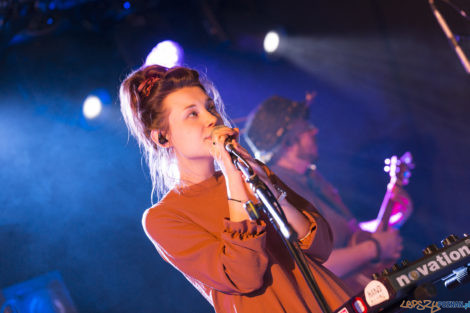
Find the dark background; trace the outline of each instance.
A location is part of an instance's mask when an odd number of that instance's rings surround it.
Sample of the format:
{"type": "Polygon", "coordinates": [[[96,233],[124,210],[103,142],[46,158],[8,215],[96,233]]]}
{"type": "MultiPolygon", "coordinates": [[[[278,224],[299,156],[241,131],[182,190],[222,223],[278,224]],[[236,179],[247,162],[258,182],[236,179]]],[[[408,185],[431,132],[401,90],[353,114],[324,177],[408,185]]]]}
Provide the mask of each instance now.
{"type": "MultiPolygon", "coordinates": [[[[470,140],[470,80],[431,12],[428,2],[423,0],[367,1],[209,1],[130,1],[132,9],[124,10],[121,1],[55,1],[55,7],[48,6],[52,1],[8,1],[1,2],[0,78],[0,289],[54,270],[61,273],[79,312],[211,312],[211,307],[183,277],[160,258],[141,228],[141,215],[150,204],[151,179],[135,142],[128,134],[120,114],[117,96],[119,84],[128,73],[141,65],[150,49],[159,41],[169,38],[178,41],[186,51],[184,64],[205,72],[218,88],[233,119],[242,118],[264,99],[275,94],[301,101],[306,91],[318,91],[310,119],[319,127],[320,167],[327,178],[337,186],[345,201],[360,220],[375,217],[388,181],[383,169],[384,158],[411,150],[416,166],[408,190],[414,200],[415,212],[402,231],[406,247],[403,256],[410,260],[420,257],[422,248],[453,233],[460,235],[469,230],[468,223],[470,140]],[[98,120],[88,121],[82,117],[81,107],[86,95],[98,89],[106,91],[112,96],[98,120]],[[261,51],[264,32],[275,28],[283,31],[286,37],[277,56],[267,56],[261,51]],[[53,17],[51,26],[44,22],[53,17]]],[[[461,45],[469,56],[467,37],[470,24],[444,2],[437,2],[453,31],[461,35],[461,45]]],[[[468,300],[469,286],[451,292],[439,287],[438,300],[468,300]]],[[[455,5],[470,12],[468,2],[453,1],[455,5]]]]}

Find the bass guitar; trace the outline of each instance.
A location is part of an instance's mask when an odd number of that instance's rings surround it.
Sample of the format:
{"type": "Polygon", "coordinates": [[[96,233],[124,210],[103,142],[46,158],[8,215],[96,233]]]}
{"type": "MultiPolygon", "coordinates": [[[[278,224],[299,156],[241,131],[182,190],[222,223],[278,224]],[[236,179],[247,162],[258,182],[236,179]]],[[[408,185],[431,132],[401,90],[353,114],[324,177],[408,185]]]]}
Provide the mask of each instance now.
{"type": "MultiPolygon", "coordinates": [[[[414,167],[412,156],[410,152],[406,152],[399,158],[395,156],[385,160],[385,165],[384,170],[389,173],[390,178],[384,198],[381,204],[377,218],[369,222],[359,224],[362,230],[354,233],[349,243],[349,246],[354,246],[368,240],[372,237],[372,233],[376,231],[387,231],[389,225],[401,225],[409,214],[401,211],[393,212],[394,204],[393,195],[397,188],[401,188],[409,183],[411,175],[411,171],[414,167]]],[[[371,280],[372,274],[380,271],[384,268],[392,265],[394,260],[390,260],[376,264],[368,264],[346,276],[342,277],[343,281],[354,291],[360,290],[371,280]]]]}

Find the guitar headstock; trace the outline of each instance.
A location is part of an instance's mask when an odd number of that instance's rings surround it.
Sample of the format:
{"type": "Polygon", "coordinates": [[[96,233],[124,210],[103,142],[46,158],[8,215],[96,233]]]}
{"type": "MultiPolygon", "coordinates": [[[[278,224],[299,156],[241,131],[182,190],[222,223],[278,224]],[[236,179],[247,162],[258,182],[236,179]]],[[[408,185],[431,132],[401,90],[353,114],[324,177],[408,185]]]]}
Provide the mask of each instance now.
{"type": "Polygon", "coordinates": [[[410,152],[406,152],[398,159],[397,155],[390,158],[385,159],[384,171],[389,173],[390,179],[389,188],[391,188],[396,184],[403,186],[407,185],[411,176],[411,171],[414,167],[412,154],[410,152]]]}

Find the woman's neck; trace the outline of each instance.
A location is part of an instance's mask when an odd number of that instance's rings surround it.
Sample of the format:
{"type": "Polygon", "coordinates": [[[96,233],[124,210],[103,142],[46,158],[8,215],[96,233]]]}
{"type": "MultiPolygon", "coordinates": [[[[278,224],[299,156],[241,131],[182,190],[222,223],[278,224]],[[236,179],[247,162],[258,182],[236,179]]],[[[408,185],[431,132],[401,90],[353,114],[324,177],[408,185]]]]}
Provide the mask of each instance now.
{"type": "Polygon", "coordinates": [[[201,159],[191,160],[178,158],[178,166],[180,177],[180,183],[186,185],[190,185],[199,183],[213,176],[215,172],[214,163],[213,158],[207,159],[201,159]]]}

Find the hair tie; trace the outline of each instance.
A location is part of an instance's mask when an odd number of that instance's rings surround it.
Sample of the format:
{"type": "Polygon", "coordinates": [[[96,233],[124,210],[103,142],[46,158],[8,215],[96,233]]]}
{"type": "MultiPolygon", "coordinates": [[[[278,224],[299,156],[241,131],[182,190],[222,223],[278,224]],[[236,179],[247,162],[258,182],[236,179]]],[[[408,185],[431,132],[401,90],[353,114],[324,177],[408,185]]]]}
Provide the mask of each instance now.
{"type": "Polygon", "coordinates": [[[142,92],[145,97],[148,97],[152,88],[157,81],[160,80],[160,77],[154,76],[146,79],[139,85],[138,90],[141,94],[142,92]]]}

